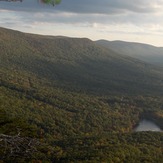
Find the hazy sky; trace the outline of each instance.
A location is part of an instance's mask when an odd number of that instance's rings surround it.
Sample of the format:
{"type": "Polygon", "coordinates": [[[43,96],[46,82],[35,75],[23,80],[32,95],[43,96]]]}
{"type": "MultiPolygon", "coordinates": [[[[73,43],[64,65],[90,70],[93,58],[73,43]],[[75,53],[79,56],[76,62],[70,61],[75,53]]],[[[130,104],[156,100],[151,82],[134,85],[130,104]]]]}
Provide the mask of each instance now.
{"type": "Polygon", "coordinates": [[[0,0],[0,26],[4,27],[18,30],[31,33],[35,33],[49,35],[61,35],[75,37],[87,37],[93,40],[103,39],[112,40],[121,40],[138,42],[142,42],[152,44],[158,46],[163,46],[163,0],[62,0],[61,4],[54,7],[38,3],[39,0],[23,0],[23,2],[7,2],[0,0]]]}

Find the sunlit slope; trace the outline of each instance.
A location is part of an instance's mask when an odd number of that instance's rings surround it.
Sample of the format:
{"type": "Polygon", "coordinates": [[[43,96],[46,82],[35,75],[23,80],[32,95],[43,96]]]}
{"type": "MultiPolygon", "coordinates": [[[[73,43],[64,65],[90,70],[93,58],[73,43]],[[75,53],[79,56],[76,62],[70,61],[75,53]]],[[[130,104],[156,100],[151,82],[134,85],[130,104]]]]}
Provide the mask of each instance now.
{"type": "Polygon", "coordinates": [[[126,55],[131,57],[136,58],[149,63],[152,64],[159,66],[163,66],[163,47],[156,47],[151,45],[139,43],[128,42],[120,41],[112,41],[102,40],[98,40],[96,43],[114,51],[118,53],[126,55]]]}
{"type": "Polygon", "coordinates": [[[120,55],[110,50],[98,45],[92,41],[86,38],[76,38],[60,37],[44,36],[28,34],[2,28],[0,28],[0,57],[1,73],[5,76],[6,74],[19,73],[33,74],[40,78],[45,79],[56,86],[66,89],[81,91],[85,91],[100,94],[124,93],[139,94],[141,93],[146,94],[159,94],[163,92],[163,74],[161,70],[138,60],[126,56],[120,55]]]}

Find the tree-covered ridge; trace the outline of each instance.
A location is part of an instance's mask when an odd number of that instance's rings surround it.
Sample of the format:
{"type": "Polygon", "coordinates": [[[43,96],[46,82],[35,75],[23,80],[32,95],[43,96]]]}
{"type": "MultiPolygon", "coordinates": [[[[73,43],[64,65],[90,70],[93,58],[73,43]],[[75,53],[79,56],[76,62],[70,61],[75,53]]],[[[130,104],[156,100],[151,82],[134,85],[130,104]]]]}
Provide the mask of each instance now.
{"type": "Polygon", "coordinates": [[[95,43],[88,39],[84,38],[83,39],[77,38],[58,37],[46,36],[33,35],[12,31],[6,30],[1,28],[0,32],[1,38],[0,44],[1,56],[1,63],[2,67],[7,68],[12,68],[15,72],[20,70],[22,71],[31,72],[38,76],[38,77],[45,78],[59,87],[69,88],[72,90],[79,90],[82,88],[83,91],[96,92],[103,94],[121,93],[124,94],[128,93],[133,94],[159,94],[163,92],[162,87],[163,83],[163,79],[162,69],[153,66],[143,62],[124,56],[118,54],[112,51],[96,45],[95,43]]]}
{"type": "Polygon", "coordinates": [[[141,43],[120,41],[113,41],[101,40],[97,40],[96,43],[105,47],[113,50],[114,51],[119,53],[125,55],[142,60],[142,61],[162,67],[163,63],[163,47],[157,47],[150,45],[141,43]]]}
{"type": "Polygon", "coordinates": [[[47,162],[135,162],[155,162],[162,163],[163,149],[163,137],[162,133],[154,133],[150,132],[134,133],[133,129],[143,117],[148,118],[156,123],[163,129],[163,108],[162,103],[163,99],[161,95],[162,91],[162,74],[161,69],[151,66],[143,62],[126,57],[100,47],[96,45],[89,39],[81,39],[62,37],[43,36],[26,34],[0,28],[0,66],[1,64],[0,73],[0,134],[4,134],[9,136],[17,136],[19,131],[22,139],[31,140],[27,138],[36,139],[41,145],[37,147],[36,152],[31,155],[31,159],[20,155],[16,157],[7,157],[9,152],[4,153],[4,145],[0,152],[1,160],[5,161],[14,162],[46,161],[47,162]]]}

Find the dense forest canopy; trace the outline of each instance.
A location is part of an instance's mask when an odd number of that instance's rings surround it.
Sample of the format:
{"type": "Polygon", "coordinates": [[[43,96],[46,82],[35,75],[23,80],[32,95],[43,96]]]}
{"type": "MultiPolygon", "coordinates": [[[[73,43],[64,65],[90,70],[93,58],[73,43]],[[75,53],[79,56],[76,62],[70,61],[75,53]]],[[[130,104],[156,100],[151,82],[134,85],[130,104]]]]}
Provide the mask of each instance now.
{"type": "Polygon", "coordinates": [[[0,161],[7,162],[29,162],[33,161],[60,162],[121,162],[128,163],[155,162],[162,163],[163,157],[163,132],[133,132],[134,127],[144,118],[149,119],[154,122],[163,130],[163,106],[162,102],[163,82],[162,68],[122,55],[98,45],[94,42],[88,39],[36,35],[23,33],[16,31],[0,28],[0,72],[1,76],[0,81],[0,137],[1,143],[0,156],[0,161]]]}

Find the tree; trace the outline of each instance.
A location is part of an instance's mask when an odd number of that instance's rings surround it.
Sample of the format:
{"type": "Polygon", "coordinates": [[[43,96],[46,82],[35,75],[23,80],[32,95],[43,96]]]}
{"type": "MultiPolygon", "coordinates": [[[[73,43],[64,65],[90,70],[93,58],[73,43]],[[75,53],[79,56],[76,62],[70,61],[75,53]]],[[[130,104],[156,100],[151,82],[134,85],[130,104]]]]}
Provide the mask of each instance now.
{"type": "Polygon", "coordinates": [[[46,4],[50,4],[54,6],[61,3],[61,0],[41,0],[41,2],[46,4]]]}

